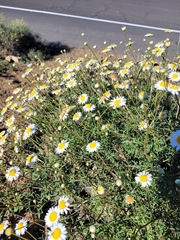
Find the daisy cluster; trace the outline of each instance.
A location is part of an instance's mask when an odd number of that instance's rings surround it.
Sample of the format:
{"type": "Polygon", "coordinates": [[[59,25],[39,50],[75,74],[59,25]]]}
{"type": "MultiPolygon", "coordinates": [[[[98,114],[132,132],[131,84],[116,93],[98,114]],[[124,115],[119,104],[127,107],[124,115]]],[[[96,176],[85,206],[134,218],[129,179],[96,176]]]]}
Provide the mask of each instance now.
{"type": "MultiPolygon", "coordinates": [[[[171,44],[169,38],[156,44],[151,41],[152,34],[147,33],[144,40],[148,45],[143,55],[140,49],[137,54],[132,50],[133,40],[127,38],[123,57],[113,54],[117,44],[106,45],[101,52],[103,59],[99,59],[92,50],[90,56],[86,55],[77,59],[60,58],[56,59],[54,68],[47,67],[45,63],[39,62],[36,67],[40,70],[34,74],[33,64],[29,65],[22,77],[27,80],[27,84],[14,90],[11,96],[6,99],[5,106],[1,109],[0,118],[3,129],[0,133],[1,188],[5,189],[3,197],[3,206],[15,214],[23,209],[27,211],[32,207],[38,216],[46,216],[42,219],[46,232],[47,239],[58,240],[65,240],[68,234],[69,239],[88,238],[90,233],[91,238],[110,238],[115,235],[115,239],[128,239],[136,234],[136,238],[142,238],[145,231],[142,226],[148,226],[149,231],[147,239],[157,239],[164,238],[157,226],[153,225],[154,219],[165,218],[161,211],[171,210],[166,201],[167,193],[179,194],[180,185],[178,165],[172,166],[172,159],[174,155],[174,147],[178,153],[180,146],[180,132],[177,128],[179,119],[180,65],[179,55],[172,61],[166,58],[171,44]],[[166,164],[171,167],[171,176],[166,178],[167,185],[163,182],[167,172],[166,164]],[[52,206],[44,214],[43,209],[48,203],[52,206]],[[121,228],[118,234],[115,230],[117,226],[121,228]],[[51,205],[57,199],[57,205],[51,205]],[[68,214],[72,202],[72,211],[68,214]],[[102,234],[111,232],[108,236],[102,234]],[[158,210],[157,205],[163,206],[158,210]],[[160,196],[162,190],[164,195],[160,196]],[[164,186],[174,186],[170,188],[164,186]]],[[[24,217],[17,224],[14,231],[17,236],[27,233],[27,221],[24,217]]],[[[0,226],[0,234],[8,234],[10,223],[3,217],[0,226]]],[[[126,27],[121,29],[126,35],[126,27]]],[[[160,223],[161,227],[168,227],[160,223]]]]}

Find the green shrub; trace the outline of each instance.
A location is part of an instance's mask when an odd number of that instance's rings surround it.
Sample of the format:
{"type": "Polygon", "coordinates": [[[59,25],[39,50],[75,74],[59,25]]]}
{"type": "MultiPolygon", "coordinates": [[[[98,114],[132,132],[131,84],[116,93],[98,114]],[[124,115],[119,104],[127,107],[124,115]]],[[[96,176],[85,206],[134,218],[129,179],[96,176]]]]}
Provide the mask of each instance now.
{"type": "Polygon", "coordinates": [[[34,59],[34,55],[38,55],[40,58],[40,60],[44,60],[47,56],[48,58],[50,53],[49,53],[48,49],[45,44],[41,40],[40,36],[33,31],[28,25],[28,24],[23,21],[18,19],[14,20],[6,19],[1,13],[0,18],[0,44],[2,49],[3,55],[11,55],[20,56],[22,61],[26,62],[33,61],[37,60],[38,59],[34,59]]]}
{"type": "Polygon", "coordinates": [[[180,233],[179,222],[180,218],[179,157],[180,142],[179,119],[179,88],[177,84],[180,80],[179,65],[179,56],[172,61],[168,60],[170,41],[166,40],[155,45],[150,40],[147,49],[143,55],[134,53],[132,47],[132,42],[127,41],[127,48],[123,57],[117,59],[113,53],[116,45],[112,44],[104,49],[105,56],[103,61],[99,61],[96,55],[80,57],[76,60],[67,59],[63,61],[58,58],[59,66],[52,69],[41,63],[39,67],[40,73],[34,75],[32,65],[28,68],[23,76],[29,81],[29,86],[24,89],[15,89],[14,94],[18,94],[18,98],[13,101],[11,95],[6,101],[6,106],[0,111],[7,131],[2,131],[0,141],[2,154],[0,186],[2,190],[0,201],[2,221],[6,219],[6,214],[8,210],[9,223],[14,216],[16,221],[23,217],[23,222],[18,222],[24,227],[24,231],[13,224],[13,234],[23,235],[27,227],[25,239],[30,239],[28,234],[32,234],[37,239],[65,239],[67,234],[68,239],[113,239],[117,240],[132,239],[180,239],[180,233]],[[59,221],[60,225],[55,224],[57,218],[56,213],[61,215],[59,221]],[[30,230],[38,224],[39,231],[30,230]],[[33,215],[30,220],[26,218],[27,213],[33,215]],[[45,225],[49,235],[45,235],[45,225]]]}

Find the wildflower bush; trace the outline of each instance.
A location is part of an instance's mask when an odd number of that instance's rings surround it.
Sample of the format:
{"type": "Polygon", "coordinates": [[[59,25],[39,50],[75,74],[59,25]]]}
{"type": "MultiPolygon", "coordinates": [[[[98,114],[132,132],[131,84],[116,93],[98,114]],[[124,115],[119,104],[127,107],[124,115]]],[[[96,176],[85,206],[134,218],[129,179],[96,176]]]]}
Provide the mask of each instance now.
{"type": "Polygon", "coordinates": [[[39,74],[33,74],[33,66],[29,66],[24,75],[28,83],[23,87],[15,89],[12,95],[6,99],[5,107],[1,111],[1,121],[4,126],[0,133],[1,179],[0,177],[1,196],[0,200],[1,214],[0,234],[4,237],[9,236],[15,239],[51,239],[55,240],[74,239],[112,239],[116,240],[123,239],[180,239],[180,233],[180,170],[179,156],[180,142],[179,117],[180,108],[179,101],[179,84],[180,78],[178,53],[171,61],[168,57],[168,53],[171,43],[169,39],[170,31],[167,31],[167,39],[154,45],[151,34],[144,35],[148,48],[143,52],[134,52],[132,47],[133,42],[127,38],[126,29],[122,28],[127,40],[125,44],[121,43],[121,47],[125,48],[123,57],[116,57],[116,45],[112,44],[101,50],[104,55],[103,60],[98,59],[94,51],[86,44],[88,54],[75,60],[69,59],[56,59],[60,66],[53,68],[47,67],[43,62],[39,62],[39,74]]]}
{"type": "Polygon", "coordinates": [[[0,37],[1,57],[3,58],[5,54],[5,56],[10,55],[19,56],[21,57],[21,61],[26,62],[31,62],[36,61],[36,58],[43,60],[49,57],[50,53],[38,34],[33,31],[24,21],[19,19],[13,20],[8,19],[2,14],[0,14],[0,37]]]}

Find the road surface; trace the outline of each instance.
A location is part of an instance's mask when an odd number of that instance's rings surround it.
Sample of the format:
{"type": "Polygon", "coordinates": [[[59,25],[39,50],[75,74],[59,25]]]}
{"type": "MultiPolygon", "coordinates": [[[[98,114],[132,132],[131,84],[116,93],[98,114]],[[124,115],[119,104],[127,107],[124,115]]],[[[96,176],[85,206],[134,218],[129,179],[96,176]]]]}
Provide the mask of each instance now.
{"type": "Polygon", "coordinates": [[[113,43],[118,45],[120,41],[126,40],[120,28],[127,25],[127,31],[128,37],[131,37],[134,42],[134,48],[136,49],[140,48],[145,34],[149,32],[154,34],[152,41],[157,42],[166,39],[165,29],[171,29],[176,30],[170,34],[170,40],[174,43],[179,41],[180,29],[180,20],[179,16],[180,10],[180,1],[178,0],[124,0],[50,0],[33,0],[29,1],[19,0],[1,0],[0,5],[0,10],[7,18],[22,18],[37,32],[41,35],[42,39],[51,42],[56,42],[60,41],[62,44],[66,44],[72,47],[83,47],[83,43],[86,41],[91,46],[97,45],[103,49],[103,43],[105,40],[108,44],[113,43]],[[85,37],[82,38],[81,33],[85,33],[85,37]]]}

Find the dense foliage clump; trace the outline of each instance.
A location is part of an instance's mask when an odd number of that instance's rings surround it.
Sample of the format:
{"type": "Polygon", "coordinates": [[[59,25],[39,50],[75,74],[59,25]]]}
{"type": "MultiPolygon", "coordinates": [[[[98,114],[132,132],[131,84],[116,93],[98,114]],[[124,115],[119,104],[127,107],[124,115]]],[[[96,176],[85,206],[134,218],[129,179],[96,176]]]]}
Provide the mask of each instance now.
{"type": "MultiPolygon", "coordinates": [[[[37,62],[39,69],[39,74],[33,74],[33,65],[29,65],[23,76],[28,82],[24,87],[16,88],[11,96],[6,99],[5,107],[1,111],[1,122],[5,124],[0,136],[1,178],[0,177],[1,196],[0,200],[1,214],[0,234],[8,236],[19,236],[23,239],[100,239],[123,239],[180,239],[180,233],[179,221],[180,217],[180,170],[179,154],[180,144],[179,115],[179,83],[180,79],[179,64],[179,55],[175,56],[173,60],[168,60],[168,51],[171,44],[169,38],[154,45],[149,39],[152,35],[147,33],[146,37],[148,44],[147,48],[143,54],[134,52],[132,48],[133,41],[127,41],[125,53],[122,57],[116,57],[115,51],[116,45],[112,44],[103,49],[104,57],[102,61],[92,52],[75,60],[69,59],[56,59],[60,66],[53,68],[49,68],[42,62],[37,62]]],[[[126,28],[122,29],[126,35],[126,28]]]]}

